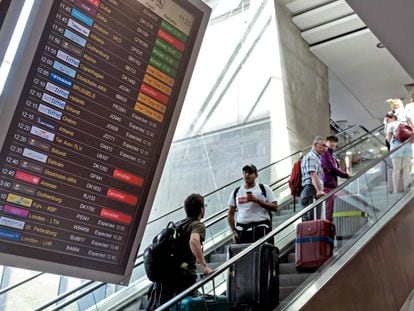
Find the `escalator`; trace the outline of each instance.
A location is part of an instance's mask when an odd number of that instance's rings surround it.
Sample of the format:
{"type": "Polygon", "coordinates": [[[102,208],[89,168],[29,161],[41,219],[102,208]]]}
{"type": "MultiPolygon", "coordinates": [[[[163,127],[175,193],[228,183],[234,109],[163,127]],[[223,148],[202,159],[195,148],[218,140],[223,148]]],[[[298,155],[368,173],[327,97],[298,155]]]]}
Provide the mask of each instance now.
{"type": "MultiPolygon", "coordinates": [[[[145,275],[142,263],[142,254],[138,254],[130,285],[126,287],[84,280],[80,285],[61,293],[56,297],[39,303],[35,310],[136,310],[144,306],[145,302],[144,298],[150,284],[145,275]]],[[[210,213],[205,220],[207,230],[206,241],[204,249],[211,266],[215,268],[226,262],[225,248],[231,241],[231,235],[228,228],[227,221],[226,203],[232,190],[241,183],[243,179],[239,179],[220,188],[206,195],[206,202],[209,206],[210,213]]],[[[356,126],[348,129],[337,135],[344,146],[337,153],[341,159],[349,158],[353,164],[353,173],[362,169],[381,155],[384,148],[381,128],[369,132],[363,128],[356,126]]],[[[300,210],[294,210],[287,183],[289,177],[291,166],[299,157],[301,153],[307,152],[310,147],[303,150],[262,168],[259,172],[261,181],[270,185],[275,193],[281,208],[273,218],[273,227],[277,228],[284,224],[300,210]]],[[[151,220],[148,224],[148,234],[150,238],[171,220],[182,218],[182,207],[151,220]]],[[[34,284],[46,274],[38,273],[29,278],[0,291],[1,295],[7,295],[7,300],[12,300],[13,294],[26,295],[24,288],[28,284],[34,284]]],[[[276,242],[279,248],[284,251],[289,258],[288,250],[291,246],[294,235],[295,223],[289,223],[276,237],[276,242]]],[[[226,273],[222,273],[215,283],[218,292],[225,292],[226,284],[226,273]]],[[[286,272],[290,271],[286,264],[286,272]]],[[[286,292],[287,297],[292,292],[286,292]]],[[[287,282],[292,282],[290,278],[287,282]]],[[[292,286],[289,290],[293,290],[292,286]]]]}
{"type": "MultiPolygon", "coordinates": [[[[213,269],[226,262],[227,258],[226,250],[226,246],[231,243],[232,236],[228,228],[227,221],[227,210],[226,208],[217,214],[217,216],[206,221],[207,232],[210,237],[204,247],[207,261],[213,269]]],[[[343,158],[350,155],[354,155],[357,160],[353,167],[354,172],[359,170],[366,166],[373,159],[366,154],[375,154],[380,155],[383,149],[382,139],[377,138],[379,131],[372,133],[366,133],[353,140],[338,151],[339,158],[343,158]]],[[[278,173],[277,180],[270,185],[279,201],[280,208],[273,218],[273,227],[275,228],[295,214],[293,207],[293,202],[287,184],[291,167],[291,163],[295,161],[299,158],[300,154],[298,153],[285,160],[278,161],[279,168],[282,162],[288,160],[289,164],[287,171],[283,176],[280,172],[280,167],[278,173]]],[[[128,299],[123,300],[125,304],[121,307],[119,304],[116,309],[113,304],[124,294],[120,293],[118,298],[114,296],[109,300],[104,310],[136,310],[145,306],[145,299],[136,299],[136,295],[131,301],[127,303],[128,299]]],[[[291,223],[289,230],[285,230],[276,236],[276,243],[281,250],[291,245],[295,235],[294,232],[295,225],[291,223]]],[[[226,275],[224,274],[215,280],[216,293],[225,292],[226,288],[226,275]]],[[[235,186],[241,183],[241,179],[235,183],[224,187],[221,191],[227,190],[225,194],[215,193],[214,196],[223,196],[223,201],[227,201],[228,197],[235,186]]],[[[289,282],[292,282],[292,275],[286,275],[286,281],[281,277],[281,286],[288,288],[283,292],[286,297],[293,289],[289,282]]],[[[274,170],[276,165],[272,165],[263,169],[259,173],[261,177],[266,174],[270,176],[277,174],[271,172],[272,168],[274,170]]],[[[207,204],[210,206],[214,198],[207,196],[207,204]]],[[[284,268],[288,272],[293,269],[286,264],[284,268]]],[[[98,307],[101,311],[105,304],[101,303],[98,307]]],[[[296,212],[300,211],[297,207],[296,212]]]]}
{"type": "Polygon", "coordinates": [[[399,193],[390,193],[390,184],[386,173],[389,169],[390,155],[398,150],[392,152],[372,161],[347,181],[330,193],[294,215],[277,227],[265,237],[217,268],[212,275],[196,284],[157,310],[163,310],[178,303],[188,293],[219,279],[226,275],[230,266],[257,248],[268,239],[275,237],[275,244],[281,249],[280,280],[280,303],[276,310],[399,310],[405,299],[414,287],[412,263],[414,256],[414,242],[411,237],[414,232],[414,191],[407,189],[399,193]],[[302,216],[333,196],[357,196],[364,199],[359,202],[359,208],[367,213],[366,223],[353,235],[345,238],[338,243],[333,256],[319,269],[313,273],[298,273],[294,267],[294,237],[284,245],[280,243],[280,236],[286,231],[292,232],[291,226],[301,221],[302,216]]]}

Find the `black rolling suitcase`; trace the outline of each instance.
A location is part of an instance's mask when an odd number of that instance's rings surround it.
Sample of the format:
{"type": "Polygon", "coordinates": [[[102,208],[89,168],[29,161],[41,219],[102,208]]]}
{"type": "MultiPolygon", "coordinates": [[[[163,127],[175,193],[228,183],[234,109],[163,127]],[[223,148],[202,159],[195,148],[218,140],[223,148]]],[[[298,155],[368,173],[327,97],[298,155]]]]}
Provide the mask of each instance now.
{"type": "MultiPolygon", "coordinates": [[[[227,293],[229,300],[230,310],[272,310],[278,304],[279,298],[279,250],[273,245],[268,243],[264,243],[254,252],[248,255],[233,265],[230,269],[227,284],[227,293]]],[[[228,258],[233,257],[252,244],[235,244],[228,247],[228,258]]]]}

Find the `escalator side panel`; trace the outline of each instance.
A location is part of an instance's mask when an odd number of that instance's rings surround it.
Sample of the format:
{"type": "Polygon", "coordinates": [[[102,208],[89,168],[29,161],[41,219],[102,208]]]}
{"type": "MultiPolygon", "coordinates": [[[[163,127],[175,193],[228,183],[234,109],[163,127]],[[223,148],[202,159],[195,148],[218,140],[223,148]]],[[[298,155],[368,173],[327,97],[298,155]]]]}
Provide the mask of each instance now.
{"type": "Polygon", "coordinates": [[[414,287],[414,271],[413,267],[414,259],[414,198],[412,198],[372,239],[349,261],[304,305],[303,310],[399,310],[414,287]]]}

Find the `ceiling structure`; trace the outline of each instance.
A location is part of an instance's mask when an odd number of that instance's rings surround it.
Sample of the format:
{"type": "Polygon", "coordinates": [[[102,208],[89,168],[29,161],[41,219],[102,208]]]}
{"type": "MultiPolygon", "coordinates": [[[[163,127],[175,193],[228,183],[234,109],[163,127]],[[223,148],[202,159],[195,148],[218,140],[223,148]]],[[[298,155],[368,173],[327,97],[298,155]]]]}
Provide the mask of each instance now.
{"type": "Polygon", "coordinates": [[[282,0],[293,15],[292,20],[299,28],[303,38],[309,45],[311,50],[329,69],[330,76],[329,86],[333,120],[345,119],[351,124],[360,124],[372,128],[382,123],[382,118],[389,108],[385,101],[389,98],[394,97],[405,98],[407,94],[406,85],[414,81],[387,49],[377,47],[380,41],[355,13],[345,0],[282,0]]]}
{"type": "Polygon", "coordinates": [[[414,50],[413,40],[414,26],[413,20],[414,4],[413,0],[362,0],[346,0],[358,15],[363,19],[368,26],[381,40],[384,44],[402,65],[409,74],[414,78],[414,64],[413,60],[414,50]]]}

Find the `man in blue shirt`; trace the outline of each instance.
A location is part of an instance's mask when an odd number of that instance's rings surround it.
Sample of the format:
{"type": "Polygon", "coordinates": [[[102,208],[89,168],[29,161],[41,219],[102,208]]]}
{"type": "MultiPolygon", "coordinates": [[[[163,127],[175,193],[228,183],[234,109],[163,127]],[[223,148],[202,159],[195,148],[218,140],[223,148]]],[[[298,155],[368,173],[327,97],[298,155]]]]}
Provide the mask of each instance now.
{"type": "MultiPolygon", "coordinates": [[[[301,204],[305,207],[312,203],[316,197],[316,199],[322,197],[325,193],[323,189],[323,171],[321,165],[320,158],[322,154],[324,154],[327,148],[326,139],[321,136],[317,136],[314,140],[312,146],[312,150],[304,156],[301,163],[302,185],[303,189],[301,193],[301,204]]],[[[308,214],[304,215],[304,220],[311,220],[313,212],[309,212],[308,214]]],[[[321,211],[320,205],[318,206],[316,211],[317,215],[316,217],[320,219],[321,211]]]]}

